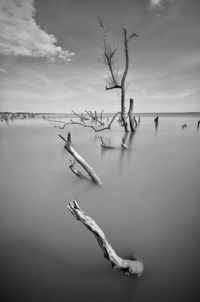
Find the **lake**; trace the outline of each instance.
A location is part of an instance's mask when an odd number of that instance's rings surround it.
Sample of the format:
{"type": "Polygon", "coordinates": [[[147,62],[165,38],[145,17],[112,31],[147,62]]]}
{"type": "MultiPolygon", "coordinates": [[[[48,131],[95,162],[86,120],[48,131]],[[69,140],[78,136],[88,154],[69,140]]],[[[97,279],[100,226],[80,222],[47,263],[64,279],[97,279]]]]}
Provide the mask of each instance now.
{"type": "Polygon", "coordinates": [[[55,128],[43,119],[19,120],[0,124],[0,204],[1,268],[1,301],[51,302],[76,301],[127,301],[142,302],[151,301],[160,302],[197,301],[200,246],[199,232],[200,218],[200,128],[197,132],[197,122],[200,117],[182,116],[164,116],[159,118],[159,124],[156,132],[152,117],[142,117],[140,126],[134,136],[130,134],[127,138],[128,149],[105,150],[101,148],[100,134],[108,144],[120,146],[124,133],[116,121],[111,131],[95,133],[92,129],[71,125],[62,130],[55,128]],[[109,242],[121,257],[127,257],[138,254],[143,260],[145,269],[141,278],[126,276],[120,271],[113,271],[109,262],[104,257],[92,233],[73,217],[67,208],[67,204],[73,199],[77,200],[81,208],[93,218],[103,230],[109,242]],[[77,178],[68,168],[71,157],[64,148],[64,143],[58,136],[59,132],[65,136],[70,129],[74,147],[94,169],[104,183],[100,188],[89,181],[77,178]],[[183,123],[187,124],[185,130],[180,129],[183,123]]]}

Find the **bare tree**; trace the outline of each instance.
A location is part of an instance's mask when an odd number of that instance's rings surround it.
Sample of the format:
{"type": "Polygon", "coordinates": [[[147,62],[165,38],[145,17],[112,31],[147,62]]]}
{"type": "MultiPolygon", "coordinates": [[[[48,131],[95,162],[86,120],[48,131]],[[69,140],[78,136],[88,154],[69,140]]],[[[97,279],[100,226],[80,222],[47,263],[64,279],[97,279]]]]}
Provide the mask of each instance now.
{"type": "Polygon", "coordinates": [[[99,20],[99,24],[102,30],[103,36],[104,49],[103,58],[103,63],[107,66],[109,71],[108,75],[106,79],[106,90],[117,89],[119,89],[121,93],[121,120],[126,132],[128,132],[128,124],[126,120],[125,93],[126,95],[126,80],[129,67],[129,43],[132,38],[137,37],[138,37],[138,33],[133,33],[129,34],[125,28],[122,28],[123,37],[124,53],[125,64],[124,69],[122,73],[119,72],[119,68],[117,63],[119,59],[117,52],[118,48],[111,46],[111,44],[108,38],[108,31],[105,26],[102,19],[100,17],[99,20]]]}

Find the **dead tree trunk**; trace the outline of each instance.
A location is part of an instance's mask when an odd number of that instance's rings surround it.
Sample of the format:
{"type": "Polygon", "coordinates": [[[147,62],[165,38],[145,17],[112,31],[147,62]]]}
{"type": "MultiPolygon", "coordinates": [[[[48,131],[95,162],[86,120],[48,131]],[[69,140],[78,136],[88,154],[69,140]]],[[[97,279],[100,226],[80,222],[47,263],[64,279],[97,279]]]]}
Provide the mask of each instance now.
{"type": "Polygon", "coordinates": [[[134,33],[128,36],[127,34],[127,30],[124,28],[122,28],[123,32],[123,39],[125,58],[125,66],[122,75],[120,75],[118,71],[119,67],[115,64],[118,60],[118,58],[116,54],[117,48],[113,49],[111,48],[107,39],[108,32],[102,20],[102,19],[99,18],[99,24],[102,30],[103,34],[104,49],[103,60],[104,64],[108,67],[109,73],[109,74],[106,80],[106,90],[116,89],[120,89],[121,91],[121,121],[126,133],[129,131],[128,128],[128,124],[126,120],[125,94],[126,92],[126,80],[129,67],[129,52],[128,45],[130,40],[134,37],[138,37],[138,34],[134,33]]]}
{"type": "Polygon", "coordinates": [[[104,233],[94,220],[81,210],[81,209],[76,201],[73,201],[68,204],[68,208],[69,210],[75,218],[85,225],[87,229],[91,231],[94,235],[99,245],[103,251],[104,257],[109,260],[111,264],[113,269],[119,269],[125,273],[125,274],[130,275],[141,276],[143,272],[144,268],[143,264],[141,260],[134,260],[124,259],[118,256],[112,247],[107,240],[104,233]]]}
{"type": "Polygon", "coordinates": [[[129,123],[131,131],[131,132],[135,132],[134,122],[133,111],[134,100],[131,98],[130,101],[129,112],[128,110],[129,123]]]}
{"type": "Polygon", "coordinates": [[[128,45],[127,30],[123,28],[124,39],[125,55],[125,69],[122,77],[121,84],[121,114],[123,125],[126,133],[127,131],[128,133],[128,125],[125,117],[126,115],[125,98],[125,83],[128,71],[129,65],[129,60],[128,45]]]}
{"type": "MultiPolygon", "coordinates": [[[[73,148],[71,140],[71,135],[69,131],[67,138],[67,139],[63,137],[63,136],[59,134],[59,137],[63,140],[64,140],[66,144],[65,145],[66,150],[73,156],[76,161],[80,164],[90,177],[95,184],[101,185],[102,183],[100,179],[89,164],[79,155],[77,151],[73,148]]],[[[77,175],[76,172],[75,174],[77,175]]],[[[72,167],[73,169],[73,166],[72,167]]]]}

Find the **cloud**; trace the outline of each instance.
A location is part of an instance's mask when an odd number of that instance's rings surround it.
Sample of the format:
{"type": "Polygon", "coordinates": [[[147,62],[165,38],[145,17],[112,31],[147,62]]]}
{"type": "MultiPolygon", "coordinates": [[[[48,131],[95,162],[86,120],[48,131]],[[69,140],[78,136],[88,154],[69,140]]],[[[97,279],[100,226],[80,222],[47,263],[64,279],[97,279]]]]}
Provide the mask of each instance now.
{"type": "Polygon", "coordinates": [[[34,4],[34,0],[0,0],[0,53],[5,55],[20,56],[34,57],[36,58],[43,57],[47,58],[50,62],[61,61],[71,61],[73,54],[67,50],[63,50],[60,46],[54,45],[58,42],[55,36],[44,31],[40,27],[36,22],[35,18],[36,10],[34,4]]]}
{"type": "Polygon", "coordinates": [[[164,6],[164,0],[150,0],[150,9],[159,8],[159,9],[163,9],[164,8],[163,4],[164,6]]]}
{"type": "Polygon", "coordinates": [[[165,5],[174,1],[175,0],[150,0],[150,4],[149,6],[151,10],[156,9],[162,10],[165,9],[165,5]]]}
{"type": "Polygon", "coordinates": [[[5,73],[7,71],[3,68],[0,68],[0,72],[5,73]]]}

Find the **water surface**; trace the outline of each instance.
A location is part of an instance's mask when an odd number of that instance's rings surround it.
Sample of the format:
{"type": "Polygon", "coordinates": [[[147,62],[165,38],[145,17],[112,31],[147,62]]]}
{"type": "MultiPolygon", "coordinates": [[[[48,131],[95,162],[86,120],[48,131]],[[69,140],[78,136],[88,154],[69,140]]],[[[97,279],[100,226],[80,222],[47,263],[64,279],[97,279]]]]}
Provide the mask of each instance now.
{"type": "MultiPolygon", "coordinates": [[[[199,246],[200,156],[200,133],[196,128],[198,117],[161,117],[156,132],[152,117],[144,117],[135,135],[127,137],[128,150],[101,150],[99,136],[90,129],[74,126],[61,130],[54,128],[42,119],[14,121],[8,124],[0,123],[0,177],[1,183],[0,192],[1,288],[2,301],[31,301],[44,302],[81,301],[133,301],[137,302],[154,301],[197,301],[199,253],[199,246]],[[77,200],[82,209],[95,219],[102,228],[113,247],[120,256],[140,255],[145,265],[145,273],[140,279],[125,276],[120,272],[112,270],[110,264],[103,258],[102,253],[94,237],[81,223],[77,222],[67,209],[67,203],[73,199],[77,200]],[[102,180],[103,184],[101,188],[77,178],[68,168],[70,156],[64,148],[63,142],[58,136],[59,132],[66,136],[69,128],[71,130],[74,147],[91,164],[102,180]],[[187,127],[182,131],[181,126],[185,122],[187,127]]],[[[101,133],[105,141],[120,147],[123,131],[116,122],[111,131],[101,133]]]]}

